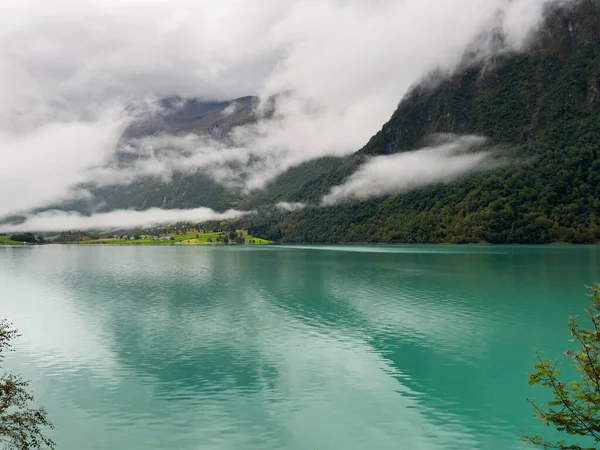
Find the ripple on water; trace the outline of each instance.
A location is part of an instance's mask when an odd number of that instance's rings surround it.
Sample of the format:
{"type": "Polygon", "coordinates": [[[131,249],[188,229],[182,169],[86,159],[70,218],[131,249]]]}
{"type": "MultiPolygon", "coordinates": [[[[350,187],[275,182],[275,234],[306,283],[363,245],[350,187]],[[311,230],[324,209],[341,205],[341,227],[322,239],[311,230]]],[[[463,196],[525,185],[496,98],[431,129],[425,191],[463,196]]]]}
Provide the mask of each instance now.
{"type": "Polygon", "coordinates": [[[519,448],[519,428],[537,429],[524,398],[530,394],[524,374],[532,362],[531,346],[562,349],[568,333],[559,334],[569,313],[576,313],[587,302],[580,287],[598,273],[596,249],[513,248],[409,246],[283,247],[259,249],[211,248],[88,248],[56,246],[21,252],[9,250],[0,253],[1,308],[19,327],[23,335],[8,366],[32,379],[37,398],[47,406],[56,425],[55,437],[61,449],[238,448],[261,449],[322,449],[405,448],[426,449],[519,448]]]}

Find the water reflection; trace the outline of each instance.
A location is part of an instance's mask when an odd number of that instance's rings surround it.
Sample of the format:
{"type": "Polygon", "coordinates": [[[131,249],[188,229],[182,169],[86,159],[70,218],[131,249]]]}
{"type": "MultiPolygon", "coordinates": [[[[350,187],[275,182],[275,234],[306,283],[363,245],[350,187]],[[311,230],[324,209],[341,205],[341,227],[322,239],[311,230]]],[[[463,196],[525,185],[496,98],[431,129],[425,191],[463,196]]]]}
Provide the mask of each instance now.
{"type": "Polygon", "coordinates": [[[0,307],[16,322],[24,335],[17,356],[9,364],[34,379],[34,388],[55,419],[60,448],[332,448],[517,448],[519,427],[530,424],[528,404],[519,401],[528,394],[523,374],[529,368],[532,343],[556,348],[567,312],[576,312],[586,303],[579,287],[599,272],[595,248],[566,251],[545,248],[459,251],[418,247],[415,252],[393,247],[306,248],[57,247],[0,250],[0,307]],[[543,313],[543,321],[530,319],[543,313]]]}

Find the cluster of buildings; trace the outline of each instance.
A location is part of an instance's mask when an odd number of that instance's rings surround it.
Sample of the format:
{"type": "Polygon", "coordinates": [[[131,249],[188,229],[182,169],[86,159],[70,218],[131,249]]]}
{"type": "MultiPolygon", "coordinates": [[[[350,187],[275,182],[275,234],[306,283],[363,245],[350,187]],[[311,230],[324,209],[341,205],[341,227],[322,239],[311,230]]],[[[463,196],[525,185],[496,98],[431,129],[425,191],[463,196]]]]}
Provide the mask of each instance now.
{"type": "Polygon", "coordinates": [[[145,235],[136,236],[128,235],[123,235],[121,236],[117,235],[113,235],[112,238],[117,239],[132,240],[141,239],[143,240],[151,238],[153,240],[157,240],[164,241],[169,240],[173,240],[175,239],[171,236],[164,236],[160,237],[155,235],[151,236],[145,235]]]}

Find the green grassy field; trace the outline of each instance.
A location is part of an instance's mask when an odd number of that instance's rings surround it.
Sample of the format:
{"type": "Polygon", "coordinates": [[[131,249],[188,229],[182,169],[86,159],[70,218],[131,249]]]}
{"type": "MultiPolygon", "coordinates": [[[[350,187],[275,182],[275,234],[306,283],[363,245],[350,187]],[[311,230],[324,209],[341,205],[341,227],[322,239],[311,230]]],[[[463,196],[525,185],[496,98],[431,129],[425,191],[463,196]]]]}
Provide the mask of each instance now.
{"type": "MultiPolygon", "coordinates": [[[[175,241],[184,244],[204,244],[217,243],[217,239],[220,233],[215,232],[211,233],[203,233],[189,232],[191,233],[180,235],[174,235],[175,241]],[[209,241],[210,238],[212,242],[209,241]]],[[[238,233],[242,232],[246,244],[250,244],[250,241],[253,240],[255,244],[267,244],[271,242],[257,237],[250,236],[246,230],[237,230],[238,233]]]]}
{"type": "MultiPolygon", "coordinates": [[[[172,235],[175,240],[154,240],[150,238],[133,240],[129,239],[109,238],[93,240],[84,240],[77,243],[85,245],[94,244],[105,244],[128,245],[171,245],[176,244],[199,245],[208,245],[215,244],[223,245],[223,242],[216,242],[220,234],[217,232],[207,233],[190,232],[182,235],[172,235]]],[[[252,240],[255,245],[262,245],[271,243],[270,241],[263,239],[251,236],[244,230],[238,230],[238,232],[242,232],[246,245],[252,245],[252,240]]],[[[234,245],[231,241],[228,245],[234,245]]]]}
{"type": "Polygon", "coordinates": [[[0,235],[0,245],[27,245],[22,243],[24,242],[12,241],[10,238],[10,236],[0,235]]]}

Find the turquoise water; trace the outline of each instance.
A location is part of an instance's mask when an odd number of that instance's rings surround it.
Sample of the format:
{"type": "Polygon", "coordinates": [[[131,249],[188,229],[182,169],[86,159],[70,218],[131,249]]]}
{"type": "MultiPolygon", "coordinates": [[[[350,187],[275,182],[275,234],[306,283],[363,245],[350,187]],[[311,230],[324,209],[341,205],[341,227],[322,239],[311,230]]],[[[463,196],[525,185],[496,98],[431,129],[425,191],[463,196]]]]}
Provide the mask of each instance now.
{"type": "Polygon", "coordinates": [[[568,348],[567,316],[581,313],[588,303],[584,286],[600,280],[600,247],[567,247],[408,246],[184,247],[47,246],[0,248],[0,314],[11,318],[23,334],[6,365],[30,379],[38,401],[46,406],[56,427],[53,435],[60,450],[103,449],[497,449],[526,448],[519,442],[519,428],[547,433],[533,418],[525,397],[542,395],[526,382],[535,346],[553,356],[568,348]]]}

